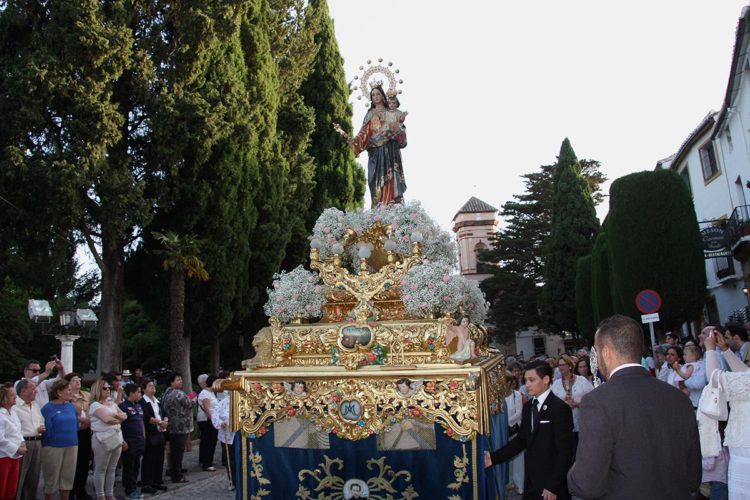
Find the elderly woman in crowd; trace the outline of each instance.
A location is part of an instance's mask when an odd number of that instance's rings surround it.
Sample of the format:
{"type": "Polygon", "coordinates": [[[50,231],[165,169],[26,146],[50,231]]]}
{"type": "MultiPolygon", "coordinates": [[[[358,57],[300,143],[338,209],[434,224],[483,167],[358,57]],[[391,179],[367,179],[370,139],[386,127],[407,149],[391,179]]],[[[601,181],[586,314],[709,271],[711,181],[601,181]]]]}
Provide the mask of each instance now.
{"type": "Polygon", "coordinates": [[[12,383],[7,383],[0,387],[0,500],[14,500],[17,490],[20,467],[20,459],[26,451],[26,447],[21,430],[21,424],[12,410],[15,404],[16,398],[12,383]]]}
{"type": "Polygon", "coordinates": [[[116,467],[122,451],[123,439],[121,429],[121,423],[128,417],[117,406],[110,395],[112,391],[112,385],[103,379],[99,379],[93,385],[91,391],[91,403],[89,408],[92,436],[92,446],[95,467],[94,474],[94,484],[97,498],[105,498],[109,500],[115,500],[114,493],[114,487],[116,467]]]}
{"type": "Polygon", "coordinates": [[[45,430],[42,441],[42,472],[44,479],[45,500],[52,500],[59,490],[60,500],[68,500],[69,496],[74,484],[78,444],[78,417],[75,406],[70,402],[72,398],[72,392],[69,380],[59,379],[52,386],[50,393],[50,401],[42,407],[41,412],[45,420],[45,430]]]}
{"type": "Polygon", "coordinates": [[[212,385],[216,377],[200,374],[197,380],[199,385],[202,389],[198,397],[198,405],[197,420],[200,432],[199,453],[199,462],[204,471],[215,471],[213,464],[213,460],[217,439],[217,432],[212,423],[212,410],[217,403],[217,399],[213,391],[212,385]]]}
{"type": "Polygon", "coordinates": [[[81,389],[81,375],[75,372],[72,372],[65,375],[64,379],[70,381],[71,397],[71,403],[75,406],[78,417],[78,447],[75,477],[72,497],[81,500],[89,499],[93,498],[86,492],[86,485],[91,459],[91,441],[90,420],[88,416],[90,400],[88,392],[81,389]]]}
{"type": "Polygon", "coordinates": [[[231,481],[231,485],[230,490],[236,488],[236,464],[233,440],[235,434],[231,432],[230,423],[230,398],[226,397],[219,400],[212,413],[212,423],[214,427],[218,432],[218,441],[224,446],[228,460],[228,474],[231,481]]]}
{"type": "Polygon", "coordinates": [[[141,473],[142,493],[154,493],[158,490],[166,490],[167,486],[163,485],[163,478],[165,447],[165,437],[169,419],[165,415],[161,404],[155,395],[155,382],[145,378],[142,383],[143,396],[140,403],[144,413],[144,420],[146,435],[146,440],[141,473]]]}
{"type": "Polygon", "coordinates": [[[718,378],[719,384],[726,396],[731,408],[726,426],[724,444],[729,450],[728,488],[730,500],[745,500],[750,499],[750,371],[735,354],[730,351],[726,341],[719,329],[709,326],[710,331],[703,342],[706,348],[706,371],[709,375],[709,381],[714,370],[719,370],[718,378]],[[716,349],[717,343],[720,348],[725,360],[732,372],[721,370],[718,356],[716,349]]]}
{"type": "Polygon", "coordinates": [[[573,431],[573,450],[574,454],[577,447],[578,440],[579,422],[579,408],[582,397],[587,393],[593,390],[593,385],[585,378],[574,373],[575,367],[574,361],[568,356],[564,354],[559,358],[558,367],[561,374],[561,378],[554,381],[551,387],[552,392],[559,398],[566,402],[572,410],[574,427],[573,431]]]}

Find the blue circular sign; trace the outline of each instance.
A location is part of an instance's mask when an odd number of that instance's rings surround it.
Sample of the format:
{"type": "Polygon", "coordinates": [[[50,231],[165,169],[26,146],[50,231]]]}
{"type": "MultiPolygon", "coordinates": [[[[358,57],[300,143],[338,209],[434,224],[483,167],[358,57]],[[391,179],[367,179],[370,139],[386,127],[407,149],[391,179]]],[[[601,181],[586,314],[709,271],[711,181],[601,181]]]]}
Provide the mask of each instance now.
{"type": "Polygon", "coordinates": [[[636,306],[641,313],[646,314],[650,314],[658,312],[662,304],[662,300],[660,296],[656,291],[647,289],[638,293],[635,300],[636,306]]]}

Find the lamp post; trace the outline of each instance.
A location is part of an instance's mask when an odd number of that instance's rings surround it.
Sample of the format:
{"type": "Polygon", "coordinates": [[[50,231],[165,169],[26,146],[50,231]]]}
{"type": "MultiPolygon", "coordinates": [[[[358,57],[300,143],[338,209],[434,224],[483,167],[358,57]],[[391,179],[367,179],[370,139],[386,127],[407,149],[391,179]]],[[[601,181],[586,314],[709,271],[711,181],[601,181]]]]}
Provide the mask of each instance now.
{"type": "MultiPolygon", "coordinates": [[[[73,346],[75,341],[81,337],[80,332],[89,332],[98,325],[98,319],[92,309],[75,309],[72,304],[66,303],[59,312],[59,329],[55,337],[61,344],[61,361],[66,372],[70,373],[73,369],[73,346]]],[[[33,322],[47,324],[51,323],[52,311],[47,300],[28,300],[28,311],[29,317],[33,322]]],[[[48,328],[43,329],[43,334],[54,334],[48,328]]]]}

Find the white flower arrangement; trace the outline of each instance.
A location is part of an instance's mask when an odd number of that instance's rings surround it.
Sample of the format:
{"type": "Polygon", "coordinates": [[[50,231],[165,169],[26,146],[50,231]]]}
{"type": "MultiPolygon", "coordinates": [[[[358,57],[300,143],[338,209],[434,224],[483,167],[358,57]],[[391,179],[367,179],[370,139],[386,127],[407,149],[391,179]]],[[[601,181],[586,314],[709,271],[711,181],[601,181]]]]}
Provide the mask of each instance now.
{"type": "MultiPolygon", "coordinates": [[[[401,204],[381,205],[370,210],[357,210],[344,213],[334,208],[326,209],[316,222],[311,239],[319,248],[321,260],[334,254],[334,245],[340,244],[349,228],[360,235],[378,223],[384,226],[390,225],[393,231],[391,241],[395,253],[404,256],[411,255],[414,237],[421,242],[424,258],[429,261],[441,261],[454,263],[456,259],[456,248],[452,237],[445,231],[441,230],[437,223],[428,215],[416,200],[401,204]]],[[[345,260],[348,265],[358,261],[355,249],[349,248],[348,256],[345,260]]]]}
{"type": "Polygon", "coordinates": [[[269,300],[264,306],[264,311],[267,316],[276,318],[285,323],[296,318],[316,318],[322,316],[322,307],[326,302],[326,288],[320,281],[319,274],[305,269],[300,265],[290,272],[284,272],[274,275],[273,288],[267,289],[269,300]]]}
{"type": "Polygon", "coordinates": [[[464,315],[468,316],[471,322],[477,324],[482,324],[486,317],[489,309],[489,304],[485,299],[485,297],[477,281],[467,279],[459,276],[461,287],[460,307],[464,315]]]}
{"type": "Polygon", "coordinates": [[[401,298],[407,311],[412,315],[418,317],[427,317],[434,314],[448,314],[457,315],[461,313],[467,315],[473,323],[480,324],[484,321],[487,313],[487,304],[477,282],[465,278],[459,275],[451,274],[451,266],[445,261],[425,263],[412,267],[401,282],[401,298]]]}

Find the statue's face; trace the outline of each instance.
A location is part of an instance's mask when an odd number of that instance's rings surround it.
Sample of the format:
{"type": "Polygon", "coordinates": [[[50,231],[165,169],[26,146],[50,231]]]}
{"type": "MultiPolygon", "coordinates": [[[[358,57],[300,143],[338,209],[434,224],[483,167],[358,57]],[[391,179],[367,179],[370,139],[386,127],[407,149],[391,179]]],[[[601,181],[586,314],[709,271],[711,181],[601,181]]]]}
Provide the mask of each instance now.
{"type": "Polygon", "coordinates": [[[383,104],[385,100],[383,95],[381,91],[380,90],[376,88],[371,91],[371,102],[376,105],[383,104]]]}
{"type": "Polygon", "coordinates": [[[394,98],[389,98],[388,101],[388,106],[390,110],[396,110],[398,107],[397,100],[394,98]]]}
{"type": "Polygon", "coordinates": [[[460,323],[462,327],[467,327],[469,324],[469,319],[466,317],[464,317],[461,319],[461,323],[460,323]]]}

